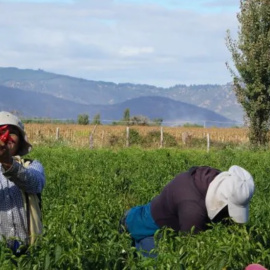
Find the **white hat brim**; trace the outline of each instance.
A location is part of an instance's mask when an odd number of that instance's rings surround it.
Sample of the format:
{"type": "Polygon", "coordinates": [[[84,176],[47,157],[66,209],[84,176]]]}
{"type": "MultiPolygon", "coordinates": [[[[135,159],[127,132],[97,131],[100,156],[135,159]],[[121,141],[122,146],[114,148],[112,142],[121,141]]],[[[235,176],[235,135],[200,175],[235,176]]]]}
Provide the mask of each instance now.
{"type": "Polygon", "coordinates": [[[249,205],[243,206],[236,205],[232,203],[229,200],[228,204],[228,208],[229,216],[237,223],[241,223],[239,224],[246,223],[248,221],[249,213],[249,205]]]}

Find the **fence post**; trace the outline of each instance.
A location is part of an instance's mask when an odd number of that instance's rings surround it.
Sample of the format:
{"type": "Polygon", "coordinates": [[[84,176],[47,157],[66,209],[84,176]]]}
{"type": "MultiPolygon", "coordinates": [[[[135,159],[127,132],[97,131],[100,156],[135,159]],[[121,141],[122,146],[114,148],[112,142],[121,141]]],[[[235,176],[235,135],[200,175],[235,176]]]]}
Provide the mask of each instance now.
{"type": "Polygon", "coordinates": [[[59,127],[57,127],[56,130],[56,140],[59,140],[59,127]]]}
{"type": "Polygon", "coordinates": [[[208,132],[207,134],[207,152],[209,152],[210,144],[210,136],[208,132]]]}
{"type": "Polygon", "coordinates": [[[164,147],[163,146],[163,127],[161,127],[160,132],[160,148],[164,147]]]}
{"type": "Polygon", "coordinates": [[[101,148],[103,148],[104,140],[105,133],[103,129],[102,131],[101,142],[101,148]]]}
{"type": "Polygon", "coordinates": [[[94,145],[93,137],[95,130],[97,126],[96,124],[93,130],[90,135],[89,141],[90,145],[90,149],[93,149],[94,145]]]}
{"type": "Polygon", "coordinates": [[[126,147],[129,147],[129,128],[127,125],[126,130],[126,147]]]}

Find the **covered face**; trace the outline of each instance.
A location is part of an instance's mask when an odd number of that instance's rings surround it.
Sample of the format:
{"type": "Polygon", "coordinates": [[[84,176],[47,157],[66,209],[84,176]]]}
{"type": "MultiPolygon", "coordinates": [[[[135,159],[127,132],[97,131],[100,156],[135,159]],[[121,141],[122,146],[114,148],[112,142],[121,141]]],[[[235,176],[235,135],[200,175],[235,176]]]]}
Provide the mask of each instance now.
{"type": "Polygon", "coordinates": [[[250,173],[244,169],[238,166],[234,165],[227,172],[223,172],[216,176],[214,180],[210,184],[206,196],[206,206],[209,218],[213,220],[218,213],[226,206],[228,207],[228,212],[230,217],[237,223],[245,223],[248,221],[249,213],[249,203],[253,195],[254,191],[254,182],[252,177],[250,173]]]}
{"type": "Polygon", "coordinates": [[[8,125],[9,127],[9,129],[14,129],[18,131],[18,135],[20,140],[19,147],[16,154],[21,156],[25,155],[31,151],[31,145],[28,141],[25,133],[23,124],[20,119],[16,116],[8,112],[3,111],[1,112],[0,113],[0,126],[8,125]]]}

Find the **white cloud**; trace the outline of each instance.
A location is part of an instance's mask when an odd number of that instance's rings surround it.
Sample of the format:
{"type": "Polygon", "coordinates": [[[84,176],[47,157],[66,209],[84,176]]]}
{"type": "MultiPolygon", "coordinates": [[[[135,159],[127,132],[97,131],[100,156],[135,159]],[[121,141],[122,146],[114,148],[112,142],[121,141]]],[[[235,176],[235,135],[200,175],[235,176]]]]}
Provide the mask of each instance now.
{"type": "Polygon", "coordinates": [[[150,54],[154,52],[154,49],[151,47],[129,47],[123,46],[125,47],[120,48],[119,52],[120,56],[126,57],[133,56],[138,56],[144,54],[150,54]]]}
{"type": "MultiPolygon", "coordinates": [[[[225,44],[226,29],[236,32],[237,24],[236,15],[237,11],[202,12],[192,9],[181,8],[169,9],[161,5],[130,2],[116,2],[112,0],[81,0],[66,4],[62,2],[48,3],[18,3],[4,2],[0,1],[1,14],[0,19],[0,57],[2,66],[14,66],[20,68],[39,68],[49,71],[94,80],[100,80],[118,82],[148,83],[160,86],[169,86],[179,83],[189,84],[210,83],[227,83],[231,78],[225,66],[225,62],[231,59],[225,44]]],[[[209,1],[197,0],[200,5],[209,3],[209,1]]]]}

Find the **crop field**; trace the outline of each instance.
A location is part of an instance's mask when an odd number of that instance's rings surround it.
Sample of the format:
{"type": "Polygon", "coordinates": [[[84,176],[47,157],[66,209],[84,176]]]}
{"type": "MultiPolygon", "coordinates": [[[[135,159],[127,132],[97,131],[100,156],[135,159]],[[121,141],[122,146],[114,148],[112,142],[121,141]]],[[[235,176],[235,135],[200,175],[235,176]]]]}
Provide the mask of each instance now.
{"type": "Polygon", "coordinates": [[[208,136],[210,144],[218,145],[227,144],[242,145],[248,142],[247,128],[211,128],[189,127],[169,127],[147,126],[132,126],[128,128],[124,126],[96,125],[98,126],[88,125],[64,124],[26,124],[25,127],[30,141],[36,144],[58,140],[72,146],[81,147],[93,148],[122,147],[135,145],[147,148],[173,147],[177,146],[182,147],[192,147],[205,146],[207,143],[207,136],[208,136]]]}
{"type": "MultiPolygon", "coordinates": [[[[245,150],[235,150],[229,149],[212,151],[208,153],[202,150],[176,149],[152,149],[144,150],[140,148],[108,149],[83,149],[64,146],[60,145],[40,145],[35,147],[28,157],[40,160],[44,166],[47,180],[42,199],[44,234],[37,244],[32,247],[29,254],[13,259],[18,265],[16,269],[67,269],[73,270],[80,269],[143,269],[221,270],[237,270],[243,269],[248,264],[254,262],[270,267],[270,206],[269,202],[270,190],[270,153],[266,151],[253,152],[245,150]],[[221,224],[211,225],[211,229],[196,235],[173,234],[169,229],[160,229],[157,250],[159,255],[156,259],[150,258],[145,258],[131,246],[131,241],[128,233],[118,234],[118,222],[124,211],[135,205],[146,203],[159,193],[163,187],[167,183],[177,174],[195,165],[207,165],[226,170],[234,163],[245,168],[254,176],[256,191],[251,203],[249,223],[242,225],[234,225],[226,226],[221,224]]],[[[14,264],[10,261],[11,254],[1,245],[0,259],[1,269],[15,269],[14,264]]]]}

